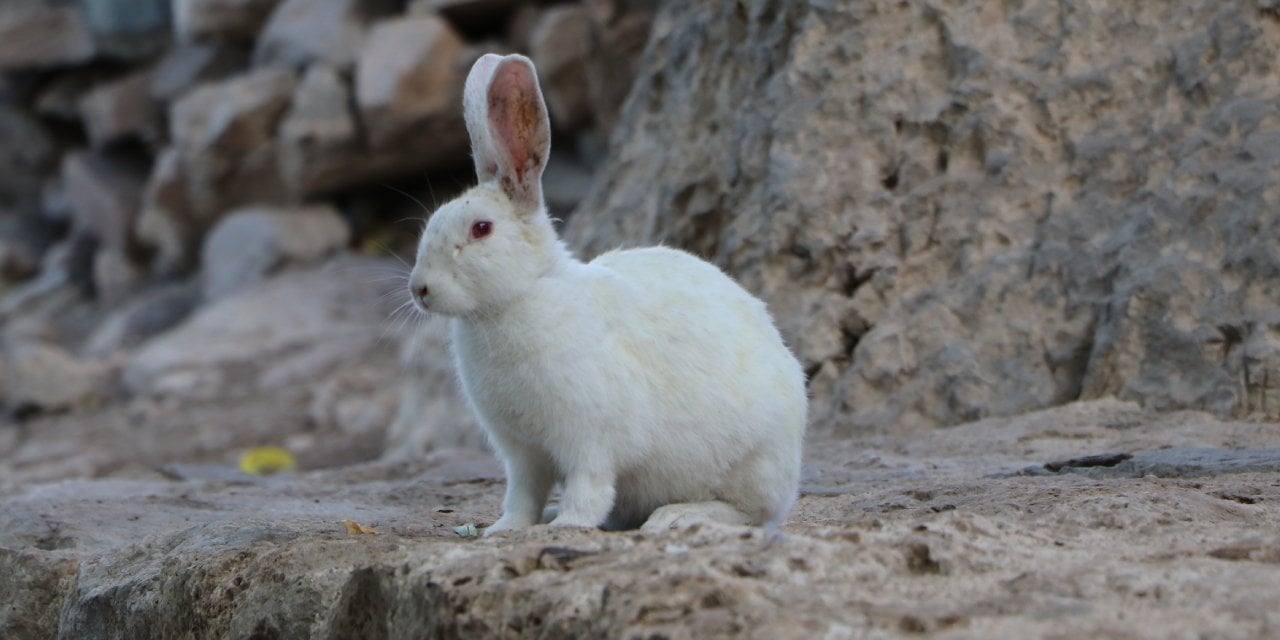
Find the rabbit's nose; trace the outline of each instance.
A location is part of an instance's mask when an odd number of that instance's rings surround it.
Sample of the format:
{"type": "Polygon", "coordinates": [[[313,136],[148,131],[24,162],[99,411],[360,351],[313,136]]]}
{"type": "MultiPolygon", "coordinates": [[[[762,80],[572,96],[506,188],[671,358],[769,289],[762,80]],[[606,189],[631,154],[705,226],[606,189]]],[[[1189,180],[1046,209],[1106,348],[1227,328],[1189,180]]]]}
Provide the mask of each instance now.
{"type": "Polygon", "coordinates": [[[425,302],[425,301],[429,295],[429,288],[424,284],[415,286],[412,291],[415,296],[420,300],[425,302]]]}

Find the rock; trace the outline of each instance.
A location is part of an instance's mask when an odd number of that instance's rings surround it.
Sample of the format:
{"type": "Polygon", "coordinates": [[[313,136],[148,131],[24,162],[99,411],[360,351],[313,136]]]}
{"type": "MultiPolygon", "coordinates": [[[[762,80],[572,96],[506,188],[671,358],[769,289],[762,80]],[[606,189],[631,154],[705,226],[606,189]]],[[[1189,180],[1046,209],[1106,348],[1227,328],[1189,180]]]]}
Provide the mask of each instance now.
{"type": "Polygon", "coordinates": [[[549,210],[554,217],[568,215],[579,205],[589,191],[593,175],[590,169],[580,160],[565,153],[557,153],[550,156],[543,178],[543,193],[549,210]]]}
{"type": "Polygon", "coordinates": [[[200,288],[194,283],[175,283],[156,286],[130,297],[126,303],[106,315],[87,338],[80,352],[83,356],[91,358],[109,358],[135,347],[152,337],[175,326],[189,315],[198,305],[201,300],[200,288]]]}
{"type": "Polygon", "coordinates": [[[87,25],[100,51],[113,57],[131,60],[137,60],[152,57],[168,44],[170,0],[95,0],[82,3],[87,25]]]}
{"type": "Polygon", "coordinates": [[[152,73],[148,70],[142,70],[97,86],[85,94],[79,101],[79,111],[93,146],[100,148],[127,138],[135,138],[149,144],[157,141],[161,135],[162,105],[151,96],[152,73]]]}
{"type": "Polygon", "coordinates": [[[302,67],[315,62],[321,62],[344,70],[352,67],[365,41],[365,31],[372,21],[395,12],[397,3],[392,0],[284,0],[275,8],[257,41],[254,56],[255,65],[278,65],[302,67]]]}
{"type": "Polygon", "coordinates": [[[585,5],[591,18],[590,38],[594,46],[586,61],[586,84],[591,116],[598,130],[607,138],[617,124],[620,110],[639,72],[643,55],[653,19],[654,3],[647,0],[634,0],[618,4],[610,0],[589,0],[585,5]]]}
{"type": "Polygon", "coordinates": [[[183,160],[178,148],[170,147],[160,153],[154,163],[144,191],[143,204],[135,225],[135,234],[139,241],[155,249],[157,253],[153,259],[153,270],[160,274],[171,274],[180,272],[190,263],[194,261],[192,248],[201,225],[194,218],[187,200],[187,184],[183,170],[183,160]]]}
{"type": "Polygon", "coordinates": [[[95,55],[95,45],[79,7],[53,5],[29,0],[4,2],[0,9],[0,72],[28,68],[42,68],[81,63],[95,55]]]}
{"type": "Polygon", "coordinates": [[[26,279],[36,274],[45,251],[59,238],[59,229],[39,214],[27,212],[17,212],[0,210],[0,284],[0,288],[6,284],[26,279]]]}
{"type": "Polygon", "coordinates": [[[139,287],[144,277],[144,272],[123,253],[111,250],[99,250],[94,253],[92,267],[93,292],[96,299],[108,307],[113,306],[124,300],[139,287]]]}
{"type": "Polygon", "coordinates": [[[209,44],[183,44],[170,49],[155,67],[151,75],[150,92],[153,99],[163,102],[171,102],[199,83],[220,79],[243,67],[247,61],[236,49],[209,44]]]}
{"type": "Polygon", "coordinates": [[[201,274],[205,300],[216,300],[261,280],[273,269],[285,262],[304,262],[313,261],[344,248],[351,240],[347,224],[337,210],[328,205],[314,205],[295,210],[265,207],[242,209],[228,213],[205,238],[201,255],[201,274]]]}
{"type": "Polygon", "coordinates": [[[643,67],[623,113],[609,162],[566,232],[589,255],[615,246],[667,242],[709,257],[765,298],[809,374],[815,428],[819,431],[909,431],[1112,394],[1161,408],[1190,407],[1231,414],[1257,410],[1242,399],[1261,395],[1262,374],[1280,366],[1271,356],[1246,368],[1238,345],[1277,328],[1280,236],[1271,232],[1280,184],[1268,178],[1280,164],[1280,84],[1265,22],[1252,3],[1200,1],[1180,4],[1174,16],[1150,5],[1114,21],[1110,6],[1082,7],[1063,23],[1056,4],[916,6],[883,1],[860,6],[665,3],[657,16],[643,67]]]}
{"type": "MultiPolygon", "coordinates": [[[[403,145],[435,150],[434,159],[451,158],[459,151],[457,134],[438,141],[446,133],[457,133],[456,129],[442,127],[439,123],[445,122],[456,125],[463,79],[455,62],[464,50],[464,43],[449,25],[438,17],[426,15],[393,19],[376,24],[371,30],[367,45],[361,52],[357,69],[355,99],[372,145],[375,149],[403,145]],[[417,132],[425,129],[435,134],[429,137],[417,132]]],[[[432,157],[422,159],[423,164],[432,162],[432,157]]]]}
{"type": "Polygon", "coordinates": [[[263,68],[216,83],[204,85],[185,94],[170,109],[171,137],[179,155],[193,221],[205,224],[226,208],[253,201],[277,201],[286,199],[286,190],[278,173],[274,134],[289,105],[296,81],[292,71],[279,68],[263,68]]]}
{"type": "Polygon", "coordinates": [[[583,124],[589,118],[587,93],[586,62],[591,53],[590,22],[585,8],[574,5],[561,5],[547,9],[539,18],[530,35],[529,53],[536,66],[552,122],[559,130],[571,130],[583,124]]]}
{"type": "Polygon", "coordinates": [[[261,283],[205,305],[178,327],[150,340],[125,363],[124,383],[134,393],[188,397],[234,397],[258,388],[260,372],[251,365],[302,352],[322,344],[342,344],[357,352],[368,348],[378,335],[371,327],[378,327],[387,313],[359,270],[385,266],[383,262],[365,259],[341,258],[316,266],[285,271],[261,283]]]}
{"type": "Polygon", "coordinates": [[[76,67],[50,73],[46,81],[41,85],[36,94],[33,106],[35,113],[43,117],[65,121],[78,122],[81,117],[80,104],[83,97],[94,87],[109,81],[112,77],[100,67],[76,67]]]}
{"type": "Polygon", "coordinates": [[[64,156],[61,169],[62,179],[73,215],[74,229],[95,238],[104,250],[126,255],[132,248],[131,228],[141,200],[144,173],[123,160],[93,152],[74,152],[64,156]]]}
{"type": "Polygon", "coordinates": [[[119,367],[105,361],[81,361],[55,345],[45,343],[28,342],[9,346],[5,348],[6,380],[4,402],[8,413],[21,415],[34,411],[56,411],[72,408],[79,404],[113,394],[117,379],[119,367]]]}
{"type": "Polygon", "coordinates": [[[317,386],[313,392],[307,413],[308,421],[317,430],[341,433],[341,437],[362,438],[382,436],[394,413],[397,388],[385,386],[385,378],[377,372],[366,370],[345,371],[317,386]]]}
{"type": "Polygon", "coordinates": [[[0,337],[7,337],[13,328],[13,317],[29,310],[32,305],[38,303],[41,299],[63,293],[69,293],[75,283],[71,264],[76,256],[76,241],[69,239],[54,244],[45,251],[37,276],[3,292],[0,296],[0,318],[6,321],[0,328],[0,337]]]}
{"type": "Polygon", "coordinates": [[[30,114],[10,104],[0,102],[0,141],[4,141],[0,146],[0,207],[21,211],[36,211],[39,200],[41,178],[56,164],[56,148],[54,138],[39,121],[30,114]]]}
{"type": "Polygon", "coordinates": [[[448,344],[448,321],[438,316],[425,316],[407,335],[401,350],[402,375],[397,412],[387,432],[383,460],[400,461],[419,459],[426,451],[455,447],[482,448],[486,438],[475,419],[469,404],[461,394],[448,344]]]}
{"type": "Polygon", "coordinates": [[[300,198],[355,184],[365,179],[370,158],[359,139],[358,127],[350,106],[352,102],[350,89],[335,69],[322,64],[316,64],[309,67],[296,89],[291,108],[280,127],[278,139],[280,150],[280,170],[291,192],[300,198]]]}
{"type": "MultiPolygon", "coordinates": [[[[1191,480],[989,474],[1035,461],[1131,447],[1154,451],[1163,445],[1254,450],[1275,444],[1272,435],[1252,424],[1223,422],[1198,413],[1152,414],[1127,403],[1103,401],[912,435],[812,441],[806,452],[806,481],[792,517],[779,533],[709,523],[668,531],[608,532],[540,527],[482,538],[459,538],[454,527],[491,524],[500,510],[501,468],[491,456],[469,451],[443,450],[414,463],[376,463],[251,478],[199,463],[168,463],[163,477],[151,472],[31,481],[16,472],[0,481],[0,585],[24,606],[0,608],[0,633],[7,637],[165,637],[181,627],[189,638],[572,637],[858,637],[953,636],[1082,638],[1253,637],[1277,624],[1275,571],[1280,497],[1272,472],[1211,473],[1191,480]]],[[[174,430],[171,424],[136,419],[117,448],[135,457],[139,446],[174,430]]],[[[194,450],[213,440],[194,424],[179,435],[194,450]]],[[[243,414],[218,430],[243,429],[255,420],[243,414]]],[[[85,420],[82,428],[101,430],[106,425],[85,420]]]]}
{"type": "Polygon", "coordinates": [[[172,0],[174,32],[180,41],[187,42],[209,39],[225,40],[237,42],[248,42],[255,38],[280,0],[172,0]]]}
{"type": "Polygon", "coordinates": [[[435,14],[443,16],[453,24],[469,33],[492,33],[499,30],[504,18],[514,12],[522,3],[518,0],[410,0],[407,12],[411,15],[435,14]]]}

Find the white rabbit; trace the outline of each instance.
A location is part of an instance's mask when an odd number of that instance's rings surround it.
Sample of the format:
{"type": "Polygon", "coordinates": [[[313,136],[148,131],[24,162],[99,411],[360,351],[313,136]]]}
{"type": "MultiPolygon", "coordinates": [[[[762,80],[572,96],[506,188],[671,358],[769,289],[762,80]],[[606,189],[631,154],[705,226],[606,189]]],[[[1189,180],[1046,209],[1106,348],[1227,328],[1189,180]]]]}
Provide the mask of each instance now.
{"type": "Polygon", "coordinates": [[[549,121],[533,65],[526,57],[488,54],[476,61],[465,84],[464,107],[479,184],[433,213],[423,234],[408,287],[420,310],[450,315],[453,347],[463,389],[508,473],[503,515],[486,533],[538,524],[554,483],[562,483],[561,504],[552,525],[622,528],[637,527],[662,506],[689,502],[720,519],[775,526],[785,519],[797,494],[807,403],[803,370],[780,336],[763,304],[712,265],[682,251],[662,247],[608,252],[585,264],[575,259],[558,238],[542,201],[541,178],[550,147],[549,121]]]}

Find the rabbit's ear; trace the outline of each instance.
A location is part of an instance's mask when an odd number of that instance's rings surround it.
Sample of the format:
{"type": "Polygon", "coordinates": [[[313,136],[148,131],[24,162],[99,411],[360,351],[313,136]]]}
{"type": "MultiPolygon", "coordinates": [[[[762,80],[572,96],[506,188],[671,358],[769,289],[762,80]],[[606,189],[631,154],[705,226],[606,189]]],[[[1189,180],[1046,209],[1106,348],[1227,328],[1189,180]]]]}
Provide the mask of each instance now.
{"type": "Polygon", "coordinates": [[[520,55],[509,55],[499,61],[488,84],[487,101],[488,139],[497,160],[497,175],[505,192],[515,201],[542,205],[541,177],[548,158],[550,143],[550,126],[547,111],[533,64],[528,58],[520,55]]]}
{"type": "Polygon", "coordinates": [[[478,181],[482,183],[492,179],[498,172],[498,159],[489,136],[488,101],[488,89],[496,68],[502,60],[501,56],[490,53],[482,56],[475,62],[466,80],[463,99],[464,115],[467,129],[470,135],[472,151],[478,181]]]}

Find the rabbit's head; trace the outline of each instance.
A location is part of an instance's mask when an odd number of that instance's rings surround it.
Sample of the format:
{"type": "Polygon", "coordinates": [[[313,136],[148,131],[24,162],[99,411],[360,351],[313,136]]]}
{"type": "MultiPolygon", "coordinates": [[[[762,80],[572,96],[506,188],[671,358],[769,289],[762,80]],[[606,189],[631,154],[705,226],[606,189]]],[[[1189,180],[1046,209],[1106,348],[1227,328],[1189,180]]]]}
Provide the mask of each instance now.
{"type": "Polygon", "coordinates": [[[420,309],[457,317],[490,312],[515,302],[530,289],[534,281],[551,270],[567,255],[551,224],[543,202],[541,178],[549,154],[550,132],[547,112],[532,62],[522,55],[499,56],[487,53],[475,63],[465,83],[464,109],[479,184],[437,210],[431,217],[419,243],[417,258],[409,282],[411,296],[420,309]]]}

